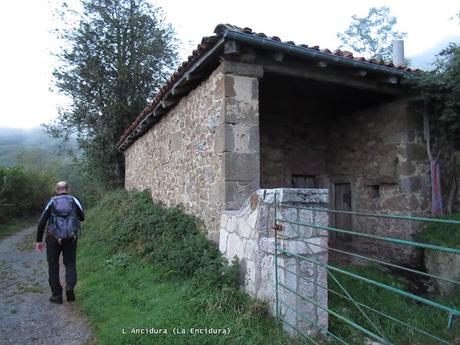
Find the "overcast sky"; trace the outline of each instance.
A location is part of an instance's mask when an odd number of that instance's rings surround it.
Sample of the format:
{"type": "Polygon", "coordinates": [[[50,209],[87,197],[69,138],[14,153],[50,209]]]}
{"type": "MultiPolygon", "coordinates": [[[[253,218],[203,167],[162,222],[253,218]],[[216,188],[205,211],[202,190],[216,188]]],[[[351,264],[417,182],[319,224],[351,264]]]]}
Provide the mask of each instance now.
{"type": "MultiPolygon", "coordinates": [[[[346,29],[352,15],[365,16],[370,7],[389,6],[393,14],[398,17],[397,29],[408,33],[405,43],[406,56],[413,57],[451,40],[459,41],[460,27],[457,20],[450,19],[460,10],[460,0],[423,0],[417,1],[389,0],[385,1],[371,0],[324,1],[266,0],[237,0],[227,1],[197,0],[193,1],[179,0],[158,0],[153,2],[163,8],[166,14],[166,20],[172,24],[182,42],[181,55],[184,59],[204,36],[212,35],[215,26],[220,23],[229,23],[244,27],[250,27],[255,31],[278,36],[283,40],[292,40],[298,44],[302,43],[335,49],[339,44],[335,34],[346,29]]],[[[56,45],[51,36],[50,31],[55,25],[51,12],[57,1],[47,0],[12,0],[0,2],[0,40],[2,48],[0,56],[1,75],[0,96],[1,101],[0,118],[0,127],[10,127],[31,128],[50,121],[57,116],[57,106],[66,101],[50,91],[54,59],[49,55],[56,45]]]]}

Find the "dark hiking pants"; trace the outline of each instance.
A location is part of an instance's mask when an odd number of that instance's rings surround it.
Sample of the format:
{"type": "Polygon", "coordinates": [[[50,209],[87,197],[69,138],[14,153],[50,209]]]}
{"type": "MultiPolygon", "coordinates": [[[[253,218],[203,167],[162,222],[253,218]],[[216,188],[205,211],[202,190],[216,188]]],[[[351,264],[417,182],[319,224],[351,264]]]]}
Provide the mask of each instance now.
{"type": "Polygon", "coordinates": [[[53,296],[57,296],[62,295],[62,288],[59,276],[59,258],[62,251],[65,270],[66,290],[73,289],[76,284],[77,275],[76,272],[76,254],[77,240],[72,240],[62,243],[62,247],[58,242],[57,239],[52,236],[48,235],[46,239],[46,250],[49,273],[49,283],[53,296]]]}

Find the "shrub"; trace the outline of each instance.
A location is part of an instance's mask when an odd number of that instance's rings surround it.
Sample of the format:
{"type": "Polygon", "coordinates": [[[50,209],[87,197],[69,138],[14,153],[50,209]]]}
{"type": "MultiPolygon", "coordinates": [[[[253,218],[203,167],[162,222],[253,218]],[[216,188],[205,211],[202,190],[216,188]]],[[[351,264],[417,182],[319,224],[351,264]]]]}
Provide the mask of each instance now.
{"type": "Polygon", "coordinates": [[[0,224],[6,223],[14,218],[25,217],[30,217],[40,212],[48,198],[51,194],[54,181],[53,177],[49,174],[44,172],[30,171],[26,171],[20,167],[0,167],[0,224]]]}
{"type": "Polygon", "coordinates": [[[130,251],[137,254],[144,260],[158,267],[164,276],[172,275],[188,278],[193,278],[196,283],[205,286],[222,287],[227,286],[232,288],[237,286],[237,263],[228,266],[219,251],[216,245],[208,240],[204,233],[200,231],[201,223],[197,218],[184,212],[180,206],[167,208],[158,203],[153,203],[149,191],[139,192],[129,192],[122,190],[108,192],[92,210],[94,217],[98,219],[98,223],[91,224],[88,230],[96,241],[106,241],[110,244],[113,254],[130,251]]]}

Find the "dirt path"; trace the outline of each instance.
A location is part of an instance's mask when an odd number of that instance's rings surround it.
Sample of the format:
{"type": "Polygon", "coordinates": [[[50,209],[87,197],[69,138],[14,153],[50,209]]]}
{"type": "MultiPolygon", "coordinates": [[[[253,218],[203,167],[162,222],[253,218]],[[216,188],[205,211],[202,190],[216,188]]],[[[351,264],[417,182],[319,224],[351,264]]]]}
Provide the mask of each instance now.
{"type": "MultiPolygon", "coordinates": [[[[57,305],[49,302],[50,291],[47,280],[48,279],[46,258],[45,254],[36,252],[34,246],[34,228],[28,228],[0,241],[0,345],[36,344],[51,345],[60,344],[71,345],[76,344],[81,345],[87,343],[91,336],[89,327],[83,316],[79,312],[77,307],[64,301],[63,305],[57,305]]],[[[64,276],[61,272],[61,283],[64,276]]]]}

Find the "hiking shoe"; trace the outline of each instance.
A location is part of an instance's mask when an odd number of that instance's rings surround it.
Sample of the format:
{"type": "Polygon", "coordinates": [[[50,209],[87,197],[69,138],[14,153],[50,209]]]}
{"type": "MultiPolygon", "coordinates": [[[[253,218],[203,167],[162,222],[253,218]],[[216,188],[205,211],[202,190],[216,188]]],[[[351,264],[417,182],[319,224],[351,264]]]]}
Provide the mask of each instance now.
{"type": "Polygon", "coordinates": [[[67,302],[71,302],[75,301],[75,297],[74,290],[72,289],[68,290],[66,290],[66,296],[67,302]]]}
{"type": "Polygon", "coordinates": [[[59,296],[51,296],[49,300],[52,303],[58,304],[62,304],[63,303],[62,299],[62,295],[57,295],[59,296]]]}

